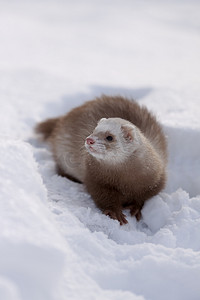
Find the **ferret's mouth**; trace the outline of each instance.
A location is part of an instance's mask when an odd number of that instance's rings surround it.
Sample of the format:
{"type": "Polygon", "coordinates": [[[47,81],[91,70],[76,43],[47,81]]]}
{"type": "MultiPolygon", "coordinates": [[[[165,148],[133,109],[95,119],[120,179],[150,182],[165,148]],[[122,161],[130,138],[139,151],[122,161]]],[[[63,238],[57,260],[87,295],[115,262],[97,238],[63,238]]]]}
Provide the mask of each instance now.
{"type": "Polygon", "coordinates": [[[92,146],[87,144],[86,142],[85,145],[86,149],[90,152],[97,152],[92,146]]]}
{"type": "Polygon", "coordinates": [[[98,152],[91,146],[88,147],[91,152],[98,152]]]}
{"type": "Polygon", "coordinates": [[[103,149],[101,149],[98,145],[94,144],[96,145],[91,144],[93,145],[87,145],[89,144],[85,143],[86,150],[87,150],[89,154],[95,157],[101,157],[103,154],[103,149]]]}

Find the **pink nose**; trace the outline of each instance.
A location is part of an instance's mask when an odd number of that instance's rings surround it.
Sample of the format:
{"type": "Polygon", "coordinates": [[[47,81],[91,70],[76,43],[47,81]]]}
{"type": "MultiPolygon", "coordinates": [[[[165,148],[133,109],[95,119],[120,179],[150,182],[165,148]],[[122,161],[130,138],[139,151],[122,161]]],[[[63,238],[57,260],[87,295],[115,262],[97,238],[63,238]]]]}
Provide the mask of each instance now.
{"type": "Polygon", "coordinates": [[[86,138],[86,143],[89,145],[91,145],[95,143],[95,141],[91,138],[87,137],[89,138],[86,138]]]}

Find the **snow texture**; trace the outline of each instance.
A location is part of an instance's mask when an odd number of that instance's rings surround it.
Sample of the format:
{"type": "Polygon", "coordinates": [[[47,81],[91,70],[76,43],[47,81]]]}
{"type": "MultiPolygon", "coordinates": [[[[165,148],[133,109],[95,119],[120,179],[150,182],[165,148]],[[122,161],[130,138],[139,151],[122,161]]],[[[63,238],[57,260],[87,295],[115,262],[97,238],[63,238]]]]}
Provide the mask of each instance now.
{"type": "Polygon", "coordinates": [[[200,20],[199,16],[200,2],[192,0],[156,1],[105,1],[80,0],[72,1],[22,1],[0,1],[0,172],[0,300],[91,300],[95,299],[114,300],[200,300],[200,96],[200,41],[199,36],[200,20]],[[65,113],[74,107],[103,93],[110,95],[119,94],[136,99],[140,104],[144,104],[157,115],[167,135],[169,148],[168,181],[164,191],[147,202],[142,211],[143,219],[138,222],[126,211],[128,224],[123,226],[101,213],[97,208],[83,186],[56,175],[54,162],[48,147],[37,139],[32,130],[38,121],[65,113]]]}

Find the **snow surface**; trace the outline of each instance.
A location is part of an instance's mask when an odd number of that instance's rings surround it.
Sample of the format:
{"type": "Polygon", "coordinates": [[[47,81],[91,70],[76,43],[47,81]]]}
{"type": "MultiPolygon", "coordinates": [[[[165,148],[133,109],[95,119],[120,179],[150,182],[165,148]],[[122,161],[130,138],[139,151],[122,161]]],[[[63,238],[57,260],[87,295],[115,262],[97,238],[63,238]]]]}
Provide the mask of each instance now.
{"type": "Polygon", "coordinates": [[[35,1],[0,1],[0,178],[0,300],[64,300],[68,299],[155,300],[200,300],[200,96],[200,20],[199,16],[200,2],[192,0],[154,1],[115,0],[35,1]],[[33,128],[38,121],[67,112],[72,108],[103,93],[112,95],[118,94],[135,98],[139,103],[144,104],[158,115],[168,137],[169,149],[168,182],[165,190],[147,202],[142,210],[143,218],[139,223],[126,212],[129,223],[123,226],[101,213],[96,207],[83,186],[56,175],[54,162],[47,146],[39,142],[33,132],[33,128]]]}

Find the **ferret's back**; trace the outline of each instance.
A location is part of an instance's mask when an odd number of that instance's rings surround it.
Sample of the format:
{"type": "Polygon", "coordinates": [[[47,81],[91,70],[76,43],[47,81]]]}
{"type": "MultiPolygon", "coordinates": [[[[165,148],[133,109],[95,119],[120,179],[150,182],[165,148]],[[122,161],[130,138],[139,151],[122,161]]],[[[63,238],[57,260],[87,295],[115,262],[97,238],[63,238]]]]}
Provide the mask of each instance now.
{"type": "Polygon", "coordinates": [[[66,121],[68,118],[68,122],[72,118],[74,123],[73,127],[80,128],[81,126],[84,133],[85,131],[85,138],[88,134],[88,132],[92,132],[96,126],[98,121],[102,118],[111,118],[118,117],[129,121],[138,127],[144,135],[151,143],[153,146],[165,161],[167,160],[166,148],[167,148],[164,134],[162,128],[153,114],[147,110],[146,106],[140,106],[136,101],[127,99],[123,97],[119,96],[106,96],[104,95],[99,98],[87,102],[81,106],[74,109],[66,116],[66,121]]]}

